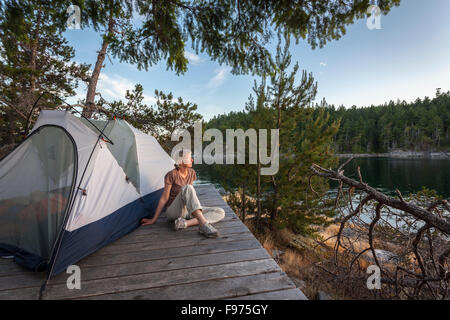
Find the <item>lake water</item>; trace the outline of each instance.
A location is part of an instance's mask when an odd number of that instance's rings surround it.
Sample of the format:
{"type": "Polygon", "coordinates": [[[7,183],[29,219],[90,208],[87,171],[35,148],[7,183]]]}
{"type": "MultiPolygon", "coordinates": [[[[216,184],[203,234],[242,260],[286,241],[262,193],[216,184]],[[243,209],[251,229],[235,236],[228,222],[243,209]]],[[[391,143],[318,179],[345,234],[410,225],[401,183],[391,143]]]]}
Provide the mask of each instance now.
{"type": "MultiPolygon", "coordinates": [[[[359,180],[357,173],[357,166],[360,166],[361,173],[364,182],[377,189],[386,193],[393,194],[396,188],[400,190],[403,195],[410,193],[415,193],[421,190],[423,186],[434,190],[440,195],[446,198],[450,198],[450,160],[442,159],[411,159],[389,158],[354,158],[344,169],[344,174],[357,180],[359,180]]],[[[342,163],[346,159],[341,159],[342,163]]]]}
{"type": "MultiPolygon", "coordinates": [[[[346,165],[344,174],[358,181],[357,166],[360,166],[363,181],[367,183],[371,186],[383,192],[393,195],[396,188],[400,190],[403,195],[416,192],[421,190],[422,186],[432,189],[445,198],[450,198],[450,160],[440,159],[409,159],[387,158],[356,158],[346,165]]],[[[205,170],[201,168],[203,166],[193,166],[197,172],[199,180],[198,183],[210,182],[219,187],[221,183],[220,179],[211,174],[210,170],[205,170]]],[[[337,184],[331,183],[331,188],[336,188],[337,184]]],[[[341,163],[347,159],[340,159],[341,163]]]]}

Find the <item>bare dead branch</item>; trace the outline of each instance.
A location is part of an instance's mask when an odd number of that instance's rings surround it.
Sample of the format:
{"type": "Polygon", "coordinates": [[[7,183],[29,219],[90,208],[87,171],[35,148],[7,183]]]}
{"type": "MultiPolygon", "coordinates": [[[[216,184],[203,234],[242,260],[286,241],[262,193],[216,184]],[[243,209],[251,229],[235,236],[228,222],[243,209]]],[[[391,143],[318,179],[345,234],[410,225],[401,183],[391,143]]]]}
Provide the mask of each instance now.
{"type": "Polygon", "coordinates": [[[412,203],[403,202],[401,201],[386,195],[380,192],[366,184],[358,182],[339,173],[330,169],[325,169],[315,164],[313,164],[310,169],[317,175],[322,177],[338,179],[349,186],[353,186],[358,189],[363,191],[368,194],[373,196],[375,200],[391,207],[404,211],[425,222],[431,226],[449,235],[450,235],[450,223],[445,220],[434,215],[425,209],[418,206],[412,203]]]}
{"type": "Polygon", "coordinates": [[[401,202],[402,201],[404,203],[405,203],[404,199],[401,193],[398,189],[395,189],[395,191],[397,194],[401,202]]]}
{"type": "Polygon", "coordinates": [[[338,167],[337,172],[343,171],[342,170],[351,160],[353,160],[353,157],[350,157],[350,158],[345,161],[345,162],[338,167]]]}
{"type": "Polygon", "coordinates": [[[10,104],[0,97],[0,102],[14,110],[15,112],[25,120],[27,120],[27,116],[24,115],[19,109],[14,106],[10,104]]]}
{"type": "MultiPolygon", "coordinates": [[[[337,279],[358,279],[362,277],[354,274],[362,271],[360,260],[373,259],[374,263],[379,267],[382,274],[382,283],[391,286],[393,295],[400,298],[417,299],[426,298],[439,299],[444,299],[448,296],[450,275],[447,260],[450,255],[450,246],[442,251],[442,246],[447,243],[450,235],[450,222],[444,213],[446,209],[450,214],[450,206],[447,200],[439,200],[432,202],[427,206],[423,206],[418,202],[404,198],[399,190],[395,189],[398,199],[386,195],[363,182],[360,168],[357,169],[359,181],[346,177],[343,173],[343,167],[350,162],[351,158],[335,170],[322,168],[314,163],[310,168],[313,174],[309,178],[309,182],[314,175],[338,181],[339,185],[335,201],[335,205],[343,214],[334,246],[334,267],[338,272],[333,272],[321,266],[323,270],[336,275],[337,279]],[[389,256],[382,256],[382,262],[377,253],[375,240],[378,236],[377,245],[394,249],[396,253],[395,259],[391,261],[389,256]],[[364,219],[360,215],[364,206],[368,206],[371,200],[376,201],[375,214],[364,219]],[[349,247],[341,242],[343,230],[350,221],[353,220],[351,228],[353,232],[351,238],[345,237],[349,247]],[[355,190],[360,197],[364,196],[355,210],[352,203],[355,190]],[[349,262],[349,268],[342,268],[339,264],[339,256],[343,257],[342,261],[349,262]],[[368,246],[361,250],[359,246],[364,243],[363,233],[367,236],[368,246]],[[355,271],[352,267],[357,262],[359,266],[355,271]],[[348,191],[344,192],[344,185],[348,187],[348,191]],[[358,246],[354,246],[357,241],[361,241],[358,246]],[[365,254],[370,251],[371,257],[365,254]],[[347,213],[341,210],[347,208],[347,213]],[[341,200],[346,201],[343,205],[341,200]],[[366,222],[367,218],[371,221],[366,222]]],[[[334,235],[324,241],[331,239],[334,235]]]]}
{"type": "Polygon", "coordinates": [[[360,181],[360,183],[363,184],[362,176],[360,171],[360,167],[358,165],[357,170],[357,171],[360,181]]]}

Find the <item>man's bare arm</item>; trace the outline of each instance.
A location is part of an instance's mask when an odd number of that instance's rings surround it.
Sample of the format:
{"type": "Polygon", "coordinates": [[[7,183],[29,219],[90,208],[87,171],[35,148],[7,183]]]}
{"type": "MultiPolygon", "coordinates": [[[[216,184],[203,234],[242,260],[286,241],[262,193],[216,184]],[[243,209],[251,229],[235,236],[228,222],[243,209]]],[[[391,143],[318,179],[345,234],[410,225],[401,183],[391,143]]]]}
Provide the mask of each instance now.
{"type": "Polygon", "coordinates": [[[163,194],[162,194],[157,207],[154,215],[152,219],[142,219],[143,225],[152,224],[156,222],[158,218],[169,198],[170,192],[172,185],[171,185],[165,183],[163,194]]]}

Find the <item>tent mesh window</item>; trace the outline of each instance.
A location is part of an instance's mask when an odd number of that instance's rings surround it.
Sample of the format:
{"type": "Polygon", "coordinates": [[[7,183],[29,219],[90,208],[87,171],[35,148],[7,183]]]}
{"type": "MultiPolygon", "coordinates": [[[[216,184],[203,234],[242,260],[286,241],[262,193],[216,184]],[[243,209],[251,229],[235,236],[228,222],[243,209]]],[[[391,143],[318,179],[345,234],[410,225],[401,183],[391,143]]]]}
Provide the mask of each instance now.
{"type": "Polygon", "coordinates": [[[120,120],[109,121],[95,120],[90,119],[90,122],[83,118],[80,118],[81,121],[96,133],[99,133],[97,129],[93,127],[93,123],[101,132],[104,128],[104,134],[113,141],[114,144],[107,143],[108,148],[113,156],[121,167],[131,183],[135,186],[137,192],[140,192],[140,186],[138,162],[136,142],[134,134],[125,120],[120,120]]]}
{"type": "Polygon", "coordinates": [[[64,129],[54,126],[43,126],[34,132],[28,138],[3,160],[0,169],[0,243],[16,247],[46,259],[50,258],[52,249],[63,223],[66,208],[69,204],[69,200],[75,179],[76,162],[75,153],[76,146],[70,136],[64,129]]]}

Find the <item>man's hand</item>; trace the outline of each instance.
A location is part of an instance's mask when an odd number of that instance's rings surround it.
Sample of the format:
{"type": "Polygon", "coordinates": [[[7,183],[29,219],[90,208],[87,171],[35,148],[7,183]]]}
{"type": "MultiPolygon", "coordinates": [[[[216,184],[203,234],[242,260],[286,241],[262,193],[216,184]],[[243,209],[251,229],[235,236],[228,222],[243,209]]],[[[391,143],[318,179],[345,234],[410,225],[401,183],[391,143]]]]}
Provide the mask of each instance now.
{"type": "Polygon", "coordinates": [[[150,225],[155,223],[157,221],[152,218],[152,219],[143,218],[142,220],[141,218],[141,225],[150,225]]]}

